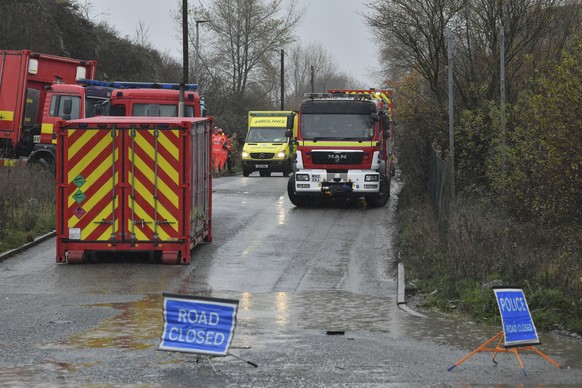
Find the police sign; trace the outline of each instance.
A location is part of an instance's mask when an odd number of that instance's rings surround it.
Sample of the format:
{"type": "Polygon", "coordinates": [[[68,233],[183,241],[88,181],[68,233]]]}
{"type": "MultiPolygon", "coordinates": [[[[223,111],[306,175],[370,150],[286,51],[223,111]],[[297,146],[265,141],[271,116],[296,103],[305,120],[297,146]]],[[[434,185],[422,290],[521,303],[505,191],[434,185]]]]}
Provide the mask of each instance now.
{"type": "Polygon", "coordinates": [[[523,291],[521,289],[509,288],[494,289],[501,316],[506,347],[513,346],[540,344],[535,326],[532,319],[523,291]]]}
{"type": "Polygon", "coordinates": [[[164,293],[163,310],[164,322],[164,329],[159,347],[160,350],[187,352],[200,354],[225,356],[228,352],[236,324],[236,315],[239,301],[235,300],[188,296],[164,293]]]}

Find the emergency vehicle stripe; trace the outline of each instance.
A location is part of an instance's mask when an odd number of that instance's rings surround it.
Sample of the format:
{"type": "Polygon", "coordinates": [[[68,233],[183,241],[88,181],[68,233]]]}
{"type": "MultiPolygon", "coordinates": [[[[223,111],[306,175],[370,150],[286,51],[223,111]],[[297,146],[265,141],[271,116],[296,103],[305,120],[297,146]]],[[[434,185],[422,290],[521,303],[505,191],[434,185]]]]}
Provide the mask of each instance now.
{"type": "Polygon", "coordinates": [[[53,124],[51,123],[43,123],[41,126],[41,136],[44,135],[45,135],[45,137],[51,138],[53,144],[56,144],[56,138],[52,138],[53,134],[53,124]]]}
{"type": "MultiPolygon", "coordinates": [[[[158,176],[158,201],[175,214],[178,210],[179,202],[178,204],[179,199],[174,189],[167,185],[164,180],[167,176],[163,172],[159,171],[158,176]]],[[[135,171],[135,175],[136,179],[134,184],[136,191],[144,196],[149,200],[153,200],[154,188],[154,179],[153,181],[154,172],[152,169],[143,167],[135,171]],[[147,194],[151,194],[150,198],[147,198],[147,194]]]]}
{"type": "Polygon", "coordinates": [[[133,198],[131,191],[127,193],[128,215],[133,211],[133,220],[137,223],[132,226],[132,219],[128,216],[127,225],[128,231],[133,232],[137,241],[153,241],[154,233],[158,233],[158,239],[162,241],[175,240],[180,227],[178,223],[179,209],[180,173],[177,169],[180,151],[180,139],[179,132],[175,130],[158,130],[156,139],[154,130],[143,130],[135,133],[133,151],[131,141],[127,144],[128,149],[127,156],[130,166],[132,159],[135,164],[133,171],[128,171],[128,181],[134,187],[133,198]],[[156,175],[155,167],[156,161],[158,166],[156,175]],[[157,141],[157,157],[155,145],[157,141]]]}
{"type": "Polygon", "coordinates": [[[303,146],[320,146],[318,147],[327,146],[331,146],[338,147],[336,146],[353,147],[372,147],[377,146],[372,142],[364,142],[342,141],[338,142],[330,141],[316,141],[318,142],[304,140],[302,143],[303,146]]]}
{"type": "Polygon", "coordinates": [[[118,222],[115,216],[114,230],[109,222],[114,218],[112,202],[116,212],[119,205],[118,197],[112,198],[113,179],[116,186],[119,181],[119,170],[117,165],[119,161],[119,150],[115,149],[114,157],[116,174],[111,177],[112,165],[112,144],[114,140],[111,130],[68,130],[68,147],[67,162],[69,167],[67,179],[68,207],[67,211],[69,228],[81,228],[81,240],[98,240],[105,241],[110,240],[113,230],[117,231],[118,222]],[[85,197],[77,203],[74,196],[78,191],[85,197]],[[75,185],[75,180],[81,176],[85,182],[79,186],[75,185]],[[82,213],[75,215],[76,208],[82,209],[82,213]]]}

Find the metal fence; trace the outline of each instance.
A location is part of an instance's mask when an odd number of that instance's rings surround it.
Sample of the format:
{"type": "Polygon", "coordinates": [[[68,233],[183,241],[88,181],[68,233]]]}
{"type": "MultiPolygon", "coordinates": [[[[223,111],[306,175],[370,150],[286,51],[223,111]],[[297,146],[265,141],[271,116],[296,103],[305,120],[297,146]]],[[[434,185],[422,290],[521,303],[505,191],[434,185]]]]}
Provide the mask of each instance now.
{"type": "Polygon", "coordinates": [[[450,171],[449,164],[447,161],[448,158],[443,158],[441,149],[434,141],[429,147],[429,167],[428,188],[428,192],[435,210],[439,225],[443,224],[447,219],[449,209],[450,197],[450,171]]]}

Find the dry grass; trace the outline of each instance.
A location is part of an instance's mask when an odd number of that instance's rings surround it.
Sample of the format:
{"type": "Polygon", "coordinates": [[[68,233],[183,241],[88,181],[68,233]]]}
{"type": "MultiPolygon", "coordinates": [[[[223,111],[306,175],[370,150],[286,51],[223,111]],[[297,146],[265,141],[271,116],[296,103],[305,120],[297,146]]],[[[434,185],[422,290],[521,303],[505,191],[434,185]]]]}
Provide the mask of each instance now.
{"type": "Polygon", "coordinates": [[[554,229],[531,223],[525,224],[512,221],[491,199],[475,198],[457,199],[450,213],[447,225],[440,228],[436,221],[435,213],[427,200],[417,199],[402,202],[407,204],[399,207],[399,220],[401,228],[401,256],[415,285],[421,294],[431,294],[428,302],[446,310],[457,310],[470,315],[477,319],[496,319],[499,314],[491,287],[497,285],[521,287],[525,292],[537,327],[542,330],[564,329],[582,334],[582,228],[563,225],[554,229]]]}
{"type": "Polygon", "coordinates": [[[51,174],[41,169],[32,166],[28,167],[0,168],[0,253],[17,247],[32,240],[36,237],[49,231],[54,230],[56,213],[55,204],[55,179],[51,174]]]}

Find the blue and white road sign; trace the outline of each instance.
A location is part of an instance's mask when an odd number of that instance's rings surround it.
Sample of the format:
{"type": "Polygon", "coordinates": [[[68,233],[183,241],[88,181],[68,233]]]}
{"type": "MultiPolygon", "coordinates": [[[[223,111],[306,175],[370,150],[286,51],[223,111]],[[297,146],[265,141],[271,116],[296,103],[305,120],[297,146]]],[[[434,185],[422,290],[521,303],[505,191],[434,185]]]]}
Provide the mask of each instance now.
{"type": "Polygon", "coordinates": [[[515,288],[499,288],[494,290],[501,315],[506,347],[514,346],[539,344],[540,343],[535,326],[528,307],[523,291],[515,288]]]}
{"type": "Polygon", "coordinates": [[[236,324],[236,317],[238,306],[238,300],[233,300],[188,296],[164,293],[163,311],[164,321],[164,329],[159,347],[160,350],[187,352],[200,354],[225,356],[228,352],[233,337],[236,324]]]}

